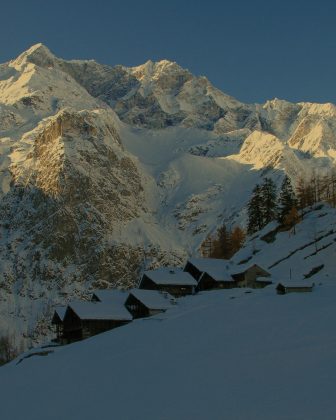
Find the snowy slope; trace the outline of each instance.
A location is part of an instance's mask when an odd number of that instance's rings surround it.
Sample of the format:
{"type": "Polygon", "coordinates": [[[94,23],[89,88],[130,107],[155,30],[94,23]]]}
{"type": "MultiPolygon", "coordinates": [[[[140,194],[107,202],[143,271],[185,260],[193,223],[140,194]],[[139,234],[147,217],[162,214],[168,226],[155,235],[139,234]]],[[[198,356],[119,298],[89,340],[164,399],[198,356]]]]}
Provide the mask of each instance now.
{"type": "Polygon", "coordinates": [[[252,261],[266,268],[272,275],[274,281],[294,282],[304,280],[316,282],[322,282],[326,280],[334,280],[336,275],[336,210],[326,205],[318,205],[305,214],[302,221],[296,226],[294,234],[293,229],[285,231],[277,231],[275,222],[269,225],[248,240],[244,247],[234,256],[233,261],[238,267],[243,267],[252,261]]]}
{"type": "Polygon", "coordinates": [[[88,420],[93,418],[127,420],[143,419],[150,420],[220,420],[225,419],[254,420],[333,420],[336,416],[334,383],[336,377],[334,325],[336,321],[335,306],[336,286],[334,280],[328,280],[315,288],[313,293],[278,296],[272,287],[246,294],[242,289],[203,293],[193,297],[180,299],[178,305],[165,314],[148,319],[135,321],[127,326],[116,329],[80,343],[61,348],[41,349],[42,354],[25,359],[20,363],[15,362],[0,369],[0,384],[2,391],[1,416],[3,420],[57,420],[61,417],[65,420],[88,420]]]}
{"type": "Polygon", "coordinates": [[[66,61],[56,57],[43,44],[37,44],[11,61],[0,66],[0,332],[9,330],[37,340],[48,333],[47,322],[53,303],[61,304],[75,297],[83,297],[91,287],[132,286],[143,269],[164,265],[181,265],[188,255],[197,255],[199,247],[205,237],[222,223],[245,223],[244,209],[254,185],[266,175],[272,177],[279,185],[285,172],[295,181],[300,176],[308,176],[315,169],[326,171],[334,167],[336,155],[336,134],[335,108],[333,104],[291,103],[276,98],[261,105],[244,104],[219,91],[204,77],[196,77],[176,63],[165,60],[150,62],[131,68],[121,66],[109,67],[90,60],[76,60],[66,61]]]}

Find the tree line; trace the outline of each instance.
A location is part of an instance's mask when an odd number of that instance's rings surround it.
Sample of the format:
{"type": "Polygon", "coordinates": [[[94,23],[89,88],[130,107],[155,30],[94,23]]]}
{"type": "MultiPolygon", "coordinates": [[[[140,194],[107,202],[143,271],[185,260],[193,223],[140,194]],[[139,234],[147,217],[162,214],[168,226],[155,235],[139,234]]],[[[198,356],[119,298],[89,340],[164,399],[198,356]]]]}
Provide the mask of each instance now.
{"type": "Polygon", "coordinates": [[[250,199],[247,205],[247,232],[238,225],[230,229],[224,224],[218,228],[214,235],[209,234],[201,245],[201,253],[203,257],[230,259],[243,245],[247,234],[252,234],[261,229],[272,221],[277,221],[284,229],[292,229],[295,235],[295,225],[299,222],[303,215],[304,209],[312,206],[318,202],[323,201],[327,202],[334,207],[336,207],[336,171],[332,171],[331,173],[322,175],[314,172],[311,177],[307,179],[299,178],[295,189],[290,179],[287,175],[283,178],[279,193],[274,182],[271,178],[265,178],[261,184],[257,184],[254,188],[250,199]]]}
{"type": "Polygon", "coordinates": [[[230,259],[243,245],[245,240],[246,234],[244,230],[238,225],[230,229],[224,224],[218,228],[215,236],[209,235],[201,245],[201,253],[203,257],[216,258],[230,259]]]}
{"type": "Polygon", "coordinates": [[[318,202],[324,201],[328,203],[333,207],[336,207],[336,170],[332,170],[328,173],[323,175],[316,172],[313,172],[312,176],[309,179],[305,180],[301,177],[298,181],[296,190],[297,192],[299,208],[302,209],[313,205],[318,202]]]}
{"type": "Polygon", "coordinates": [[[261,229],[269,223],[275,220],[283,227],[292,228],[295,234],[295,226],[303,215],[304,209],[312,206],[318,202],[324,201],[335,207],[336,205],[336,174],[333,170],[330,174],[324,175],[315,173],[308,179],[299,178],[295,190],[287,174],[284,178],[278,195],[275,183],[269,178],[265,178],[261,185],[257,184],[254,188],[250,199],[247,206],[248,219],[247,226],[247,233],[252,234],[261,229]]]}
{"type": "Polygon", "coordinates": [[[247,217],[248,215],[247,230],[248,234],[252,234],[261,229],[272,221],[276,220],[282,225],[289,225],[297,223],[298,219],[298,199],[296,193],[293,188],[290,179],[286,175],[282,183],[279,195],[277,193],[277,187],[273,180],[266,177],[261,185],[257,184],[254,188],[250,199],[247,206],[247,217]]]}

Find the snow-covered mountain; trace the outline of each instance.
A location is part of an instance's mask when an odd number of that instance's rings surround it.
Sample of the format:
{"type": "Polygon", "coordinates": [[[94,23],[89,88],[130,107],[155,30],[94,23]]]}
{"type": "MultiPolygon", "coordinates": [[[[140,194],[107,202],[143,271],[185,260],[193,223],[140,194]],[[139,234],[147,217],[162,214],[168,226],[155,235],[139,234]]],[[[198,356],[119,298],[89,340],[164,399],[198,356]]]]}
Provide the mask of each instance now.
{"type": "Polygon", "coordinates": [[[53,304],[86,294],[90,287],[127,286],[134,284],[141,269],[153,265],[182,263],[188,255],[195,254],[205,236],[223,222],[244,222],[244,208],[254,185],[266,174],[279,183],[285,172],[294,180],[314,169],[325,170],[334,167],[336,155],[336,108],[333,104],[292,103],[275,99],[263,105],[241,103],[218,90],[204,77],[196,77],[175,63],[164,60],[156,63],[150,61],[138,67],[108,66],[85,60],[66,61],[56,57],[43,44],[37,44],[12,61],[0,65],[0,193],[1,197],[0,232],[0,331],[14,330],[27,336],[41,337],[46,329],[45,321],[53,304]]]}
{"type": "Polygon", "coordinates": [[[236,256],[231,266],[239,270],[243,259],[261,264],[271,272],[274,283],[263,289],[232,289],[202,292],[196,295],[177,299],[177,303],[165,313],[149,318],[135,320],[130,324],[68,346],[34,349],[1,369],[0,384],[2,391],[1,415],[3,420],[57,420],[61,417],[65,420],[98,418],[102,419],[115,418],[122,420],[145,419],[150,420],[259,419],[333,420],[336,415],[334,396],[334,385],[336,373],[335,354],[336,241],[336,210],[325,206],[317,206],[314,210],[306,214],[294,231],[276,231],[277,226],[270,224],[256,234],[236,256]],[[292,293],[281,296],[276,293],[277,280],[296,284],[297,280],[316,283],[311,293],[292,293]],[[292,268],[292,280],[288,277],[292,268]],[[310,273],[315,266],[315,274],[310,273]]]}

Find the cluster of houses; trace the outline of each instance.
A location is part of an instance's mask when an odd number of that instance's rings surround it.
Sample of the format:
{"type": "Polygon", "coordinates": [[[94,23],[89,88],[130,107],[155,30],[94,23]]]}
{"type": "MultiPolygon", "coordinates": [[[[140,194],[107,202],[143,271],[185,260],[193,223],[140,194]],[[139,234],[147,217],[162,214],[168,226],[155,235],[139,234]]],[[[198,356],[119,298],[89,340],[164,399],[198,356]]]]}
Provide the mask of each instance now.
{"type": "MultiPolygon", "coordinates": [[[[145,271],[137,288],[128,290],[106,289],[93,292],[90,301],[82,301],[69,303],[66,307],[56,307],[51,323],[55,326],[57,336],[56,341],[63,344],[83,339],[102,332],[127,324],[134,319],[148,317],[165,311],[176,304],[176,298],[194,294],[200,291],[219,289],[227,289],[239,287],[262,288],[272,283],[269,272],[256,264],[246,266],[239,272],[235,271],[229,261],[221,259],[201,258],[191,258],[187,262],[183,270],[179,268],[164,267],[153,270],[145,271]]],[[[312,291],[313,284],[294,284],[290,285],[279,283],[277,287],[277,293],[284,294],[289,292],[312,291]]]]}

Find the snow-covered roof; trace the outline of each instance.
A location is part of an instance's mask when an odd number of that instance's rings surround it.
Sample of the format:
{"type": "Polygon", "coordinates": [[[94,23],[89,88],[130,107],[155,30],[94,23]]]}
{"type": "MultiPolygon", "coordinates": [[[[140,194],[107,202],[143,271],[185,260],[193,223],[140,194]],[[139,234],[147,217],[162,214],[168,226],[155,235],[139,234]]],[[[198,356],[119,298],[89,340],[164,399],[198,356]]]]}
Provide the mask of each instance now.
{"type": "Polygon", "coordinates": [[[174,299],[169,293],[165,292],[161,292],[152,290],[138,289],[134,289],[129,293],[137,299],[143,303],[148,309],[160,309],[164,310],[170,308],[174,299]]]}
{"type": "Polygon", "coordinates": [[[233,272],[232,270],[232,275],[235,275],[245,273],[246,271],[255,267],[259,269],[264,272],[266,277],[270,276],[270,274],[266,269],[259,265],[254,263],[253,264],[249,263],[247,263],[238,268],[236,267],[233,272]]]}
{"type": "Polygon", "coordinates": [[[118,304],[96,302],[76,302],[68,305],[78,316],[81,320],[133,320],[131,315],[124,305],[118,304]]]}
{"type": "Polygon", "coordinates": [[[192,258],[187,261],[194,266],[200,271],[204,273],[204,272],[208,274],[216,281],[234,281],[231,277],[231,272],[232,268],[230,262],[230,261],[224,259],[204,258],[192,258]]]}
{"type": "Polygon", "coordinates": [[[144,275],[145,275],[152,280],[155,284],[160,285],[171,285],[192,286],[197,286],[197,281],[188,273],[179,268],[173,267],[163,267],[155,270],[144,271],[144,275]]]}
{"type": "Polygon", "coordinates": [[[54,313],[54,317],[57,316],[58,316],[61,321],[65,320],[64,319],[65,314],[66,312],[66,308],[67,310],[66,306],[58,306],[57,308],[56,306],[54,313]]]}
{"type": "Polygon", "coordinates": [[[297,288],[312,287],[314,286],[314,282],[305,280],[289,280],[285,281],[280,281],[279,284],[280,284],[286,288],[297,288]]]}
{"type": "Polygon", "coordinates": [[[109,302],[123,305],[125,302],[130,292],[126,291],[117,289],[99,289],[101,290],[96,290],[92,292],[92,297],[96,297],[99,301],[105,303],[109,303],[109,302]]]}
{"type": "Polygon", "coordinates": [[[199,279],[199,282],[201,282],[204,276],[204,275],[209,274],[213,280],[216,282],[226,282],[231,283],[236,281],[231,277],[229,276],[225,277],[221,277],[223,276],[219,273],[217,275],[215,271],[210,274],[207,272],[202,272],[202,273],[199,279]]]}

